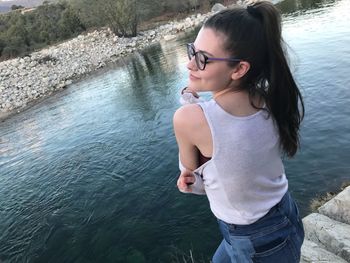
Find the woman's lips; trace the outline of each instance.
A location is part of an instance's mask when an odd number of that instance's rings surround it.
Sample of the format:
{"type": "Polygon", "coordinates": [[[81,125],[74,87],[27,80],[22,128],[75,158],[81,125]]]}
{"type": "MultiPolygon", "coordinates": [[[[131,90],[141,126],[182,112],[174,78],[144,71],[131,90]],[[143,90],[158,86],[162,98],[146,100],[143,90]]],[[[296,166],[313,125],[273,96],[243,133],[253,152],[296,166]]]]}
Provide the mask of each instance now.
{"type": "Polygon", "coordinates": [[[189,76],[190,80],[198,80],[201,79],[191,74],[189,76]]]}

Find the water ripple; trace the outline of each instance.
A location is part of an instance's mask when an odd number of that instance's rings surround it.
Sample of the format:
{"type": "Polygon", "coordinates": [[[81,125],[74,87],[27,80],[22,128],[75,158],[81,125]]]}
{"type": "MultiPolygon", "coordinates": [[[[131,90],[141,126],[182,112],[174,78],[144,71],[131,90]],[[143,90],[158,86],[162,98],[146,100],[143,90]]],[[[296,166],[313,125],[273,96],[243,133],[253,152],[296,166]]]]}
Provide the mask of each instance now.
{"type": "MultiPolygon", "coordinates": [[[[215,226],[206,198],[178,193],[176,186],[176,180],[179,173],[177,166],[177,147],[172,128],[172,115],[178,106],[178,91],[187,82],[185,42],[193,40],[193,32],[173,43],[155,45],[147,50],[125,59],[122,67],[117,65],[109,70],[93,75],[16,116],[0,124],[0,262],[127,262],[128,258],[137,255],[145,258],[147,262],[169,262],[169,256],[191,248],[208,259],[220,238],[215,226]]],[[[286,0],[277,4],[284,9],[284,36],[292,49],[291,62],[305,97],[306,115],[302,128],[301,151],[294,160],[284,160],[291,190],[300,205],[303,215],[308,211],[308,201],[317,194],[337,188],[345,178],[349,170],[350,140],[350,93],[347,87],[349,82],[350,54],[349,20],[346,16],[350,11],[346,1],[304,1],[296,8],[296,1],[286,0]]]]}

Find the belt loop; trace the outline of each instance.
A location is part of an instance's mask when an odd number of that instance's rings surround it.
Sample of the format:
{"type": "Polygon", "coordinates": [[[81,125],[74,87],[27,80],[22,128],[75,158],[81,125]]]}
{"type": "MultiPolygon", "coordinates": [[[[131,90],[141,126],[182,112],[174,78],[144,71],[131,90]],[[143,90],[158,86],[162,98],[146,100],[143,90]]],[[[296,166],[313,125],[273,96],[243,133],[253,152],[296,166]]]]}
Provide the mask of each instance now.
{"type": "Polygon", "coordinates": [[[236,225],[235,224],[225,223],[228,227],[230,229],[235,230],[236,229],[236,225]]]}

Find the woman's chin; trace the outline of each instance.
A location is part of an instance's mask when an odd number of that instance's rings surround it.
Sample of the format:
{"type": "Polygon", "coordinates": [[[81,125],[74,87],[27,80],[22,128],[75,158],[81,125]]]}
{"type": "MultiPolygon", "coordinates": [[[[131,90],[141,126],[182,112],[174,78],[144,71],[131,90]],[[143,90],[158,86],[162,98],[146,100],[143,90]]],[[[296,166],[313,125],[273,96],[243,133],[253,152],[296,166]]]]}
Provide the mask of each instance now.
{"type": "Polygon", "coordinates": [[[187,86],[188,88],[195,92],[200,92],[202,91],[200,87],[191,81],[190,80],[187,86]]]}

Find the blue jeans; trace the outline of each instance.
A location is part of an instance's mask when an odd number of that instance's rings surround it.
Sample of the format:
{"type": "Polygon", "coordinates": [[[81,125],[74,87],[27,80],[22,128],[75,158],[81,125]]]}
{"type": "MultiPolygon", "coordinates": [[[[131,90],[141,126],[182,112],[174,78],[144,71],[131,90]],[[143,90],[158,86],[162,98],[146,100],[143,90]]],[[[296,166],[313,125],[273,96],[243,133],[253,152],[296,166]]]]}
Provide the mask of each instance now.
{"type": "Polygon", "coordinates": [[[224,238],[214,255],[212,261],[214,263],[296,263],[300,261],[300,252],[304,237],[304,230],[297,206],[288,191],[279,203],[275,206],[262,218],[250,225],[239,225],[229,224],[219,220],[218,221],[221,232],[224,238]]]}

